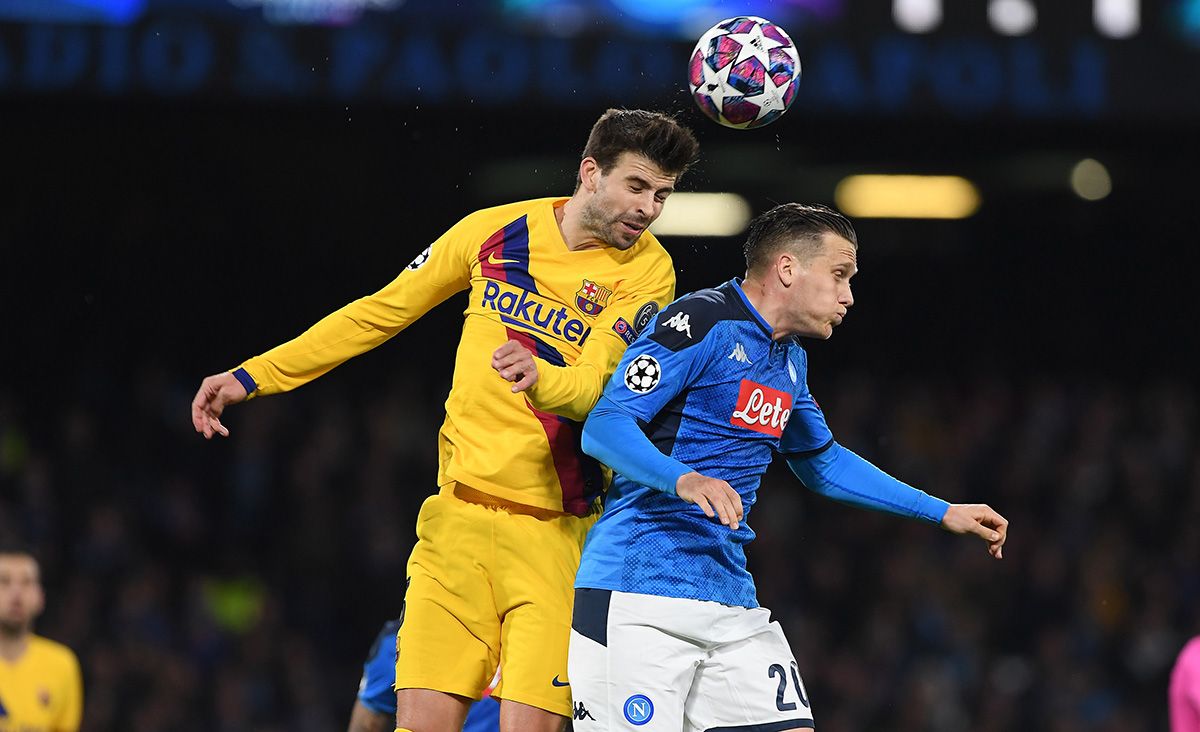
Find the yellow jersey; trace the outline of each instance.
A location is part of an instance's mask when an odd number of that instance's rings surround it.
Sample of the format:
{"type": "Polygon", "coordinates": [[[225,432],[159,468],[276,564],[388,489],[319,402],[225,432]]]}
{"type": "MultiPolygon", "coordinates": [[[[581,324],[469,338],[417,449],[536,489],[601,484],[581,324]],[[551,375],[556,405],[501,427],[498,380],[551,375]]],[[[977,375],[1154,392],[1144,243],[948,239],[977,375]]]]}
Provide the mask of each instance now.
{"type": "Polygon", "coordinates": [[[79,663],[74,653],[64,645],[33,634],[25,653],[13,663],[0,657],[0,732],[74,732],[80,728],[82,712],[82,681],[79,663]]]}
{"type": "Polygon", "coordinates": [[[444,422],[439,433],[439,486],[455,481],[506,501],[583,516],[607,483],[607,472],[579,449],[581,423],[595,404],[628,343],[674,295],[675,279],[671,258],[653,235],[646,231],[627,251],[609,247],[568,250],[554,212],[567,198],[546,198],[500,206],[471,213],[439,238],[386,287],[327,316],[297,338],[243,363],[233,372],[252,395],[287,391],[318,377],[339,364],[382,343],[456,292],[470,290],[444,422]],[[493,351],[512,338],[534,352],[540,380],[520,395],[490,366],[493,351]]]}

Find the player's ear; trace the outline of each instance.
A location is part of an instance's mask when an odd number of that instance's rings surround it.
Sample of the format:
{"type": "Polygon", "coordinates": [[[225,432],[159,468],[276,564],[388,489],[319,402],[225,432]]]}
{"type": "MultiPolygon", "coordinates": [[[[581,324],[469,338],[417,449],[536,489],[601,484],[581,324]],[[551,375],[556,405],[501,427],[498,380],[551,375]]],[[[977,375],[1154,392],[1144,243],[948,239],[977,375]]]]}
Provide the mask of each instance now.
{"type": "Polygon", "coordinates": [[[798,273],[798,263],[793,255],[786,251],[782,251],[777,256],[775,263],[775,272],[781,283],[784,287],[790,287],[793,283],[798,273]]]}
{"type": "Polygon", "coordinates": [[[581,185],[590,192],[595,192],[598,179],[601,173],[600,167],[597,161],[593,158],[589,156],[582,159],[579,170],[581,185]]]}

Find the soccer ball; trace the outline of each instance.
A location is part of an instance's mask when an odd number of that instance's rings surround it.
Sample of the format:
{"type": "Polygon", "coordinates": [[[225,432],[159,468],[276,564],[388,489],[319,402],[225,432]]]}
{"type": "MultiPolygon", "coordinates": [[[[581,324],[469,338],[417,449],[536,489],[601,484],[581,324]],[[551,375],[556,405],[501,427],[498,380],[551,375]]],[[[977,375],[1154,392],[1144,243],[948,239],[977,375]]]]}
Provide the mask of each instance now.
{"type": "Polygon", "coordinates": [[[624,382],[627,388],[636,393],[643,394],[650,392],[658,384],[661,374],[661,366],[655,358],[647,354],[641,354],[632,361],[627,368],[624,375],[624,382]]]}
{"type": "Polygon", "coordinates": [[[756,16],[741,16],[720,21],[702,35],[694,48],[689,65],[689,88],[697,105],[708,117],[725,126],[735,128],[754,128],[766,125],[780,117],[794,101],[800,80],[801,66],[797,50],[790,37],[777,25],[756,16]]]}

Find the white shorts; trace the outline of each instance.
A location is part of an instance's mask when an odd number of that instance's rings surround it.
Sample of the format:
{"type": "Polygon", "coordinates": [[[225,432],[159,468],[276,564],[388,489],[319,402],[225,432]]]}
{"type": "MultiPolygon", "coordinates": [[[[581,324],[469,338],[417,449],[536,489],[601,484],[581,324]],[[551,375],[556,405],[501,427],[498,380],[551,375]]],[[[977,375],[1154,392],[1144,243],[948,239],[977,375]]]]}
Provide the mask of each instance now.
{"type": "Polygon", "coordinates": [[[576,591],[568,664],[575,732],[600,732],[606,730],[680,732],[770,732],[814,728],[810,705],[790,647],[780,627],[765,608],[749,609],[709,602],[594,589],[576,591]]]}

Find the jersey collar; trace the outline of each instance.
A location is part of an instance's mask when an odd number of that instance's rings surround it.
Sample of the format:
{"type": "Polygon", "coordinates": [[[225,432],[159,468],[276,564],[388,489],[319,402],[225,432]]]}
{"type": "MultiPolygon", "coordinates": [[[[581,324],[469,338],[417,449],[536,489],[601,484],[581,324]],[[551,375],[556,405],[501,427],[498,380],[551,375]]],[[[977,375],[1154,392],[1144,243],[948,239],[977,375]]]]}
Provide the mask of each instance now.
{"type": "Polygon", "coordinates": [[[741,285],[743,281],[741,278],[736,277],[727,282],[737,294],[741,303],[745,309],[759,325],[769,340],[773,335],[773,331],[771,327],[754,307],[748,299],[741,285]]]}

